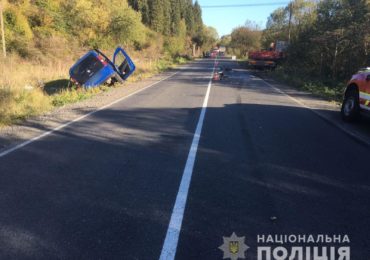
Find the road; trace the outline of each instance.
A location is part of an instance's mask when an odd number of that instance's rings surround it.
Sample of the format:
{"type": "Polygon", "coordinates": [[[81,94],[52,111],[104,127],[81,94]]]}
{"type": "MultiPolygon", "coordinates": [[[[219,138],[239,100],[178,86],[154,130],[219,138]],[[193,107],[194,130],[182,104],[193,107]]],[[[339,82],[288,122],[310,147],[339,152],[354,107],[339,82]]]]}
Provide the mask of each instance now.
{"type": "Polygon", "coordinates": [[[218,248],[234,231],[239,237],[243,235],[248,246],[247,259],[257,259],[257,236],[263,234],[349,235],[352,259],[364,260],[370,258],[370,179],[367,164],[370,149],[267,84],[230,60],[220,60],[219,64],[233,69],[224,80],[209,84],[214,60],[202,60],[183,67],[173,76],[153,86],[35,141],[0,158],[0,259],[158,259],[163,249],[177,195],[182,194],[187,198],[178,241],[171,241],[176,251],[176,259],[222,259],[224,253],[218,248]],[[194,168],[188,168],[190,176],[188,193],[178,192],[190,155],[194,156],[194,168]],[[199,122],[203,123],[199,142],[189,154],[199,122]],[[200,116],[208,88],[210,90],[208,102],[204,108],[204,122],[200,116]]]}

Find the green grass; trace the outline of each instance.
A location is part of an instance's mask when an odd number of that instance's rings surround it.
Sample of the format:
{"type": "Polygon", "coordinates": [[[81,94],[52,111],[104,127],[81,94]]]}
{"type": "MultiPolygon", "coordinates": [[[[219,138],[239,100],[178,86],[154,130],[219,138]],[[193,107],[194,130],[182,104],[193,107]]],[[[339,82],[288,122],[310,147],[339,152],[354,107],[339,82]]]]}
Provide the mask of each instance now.
{"type": "MultiPolygon", "coordinates": [[[[311,78],[306,75],[293,75],[295,74],[285,72],[282,67],[278,67],[275,71],[270,71],[266,70],[262,72],[257,73],[272,78],[278,82],[286,84],[297,89],[309,92],[315,95],[325,99],[329,101],[341,102],[345,86],[345,82],[335,82],[331,80],[325,79],[317,79],[311,78]]],[[[244,67],[248,67],[248,61],[244,59],[238,61],[239,65],[244,67]]]]}
{"type": "Polygon", "coordinates": [[[341,82],[336,82],[330,81],[326,79],[313,79],[308,77],[304,75],[302,76],[294,75],[290,73],[288,74],[279,68],[274,71],[267,71],[263,73],[281,83],[284,83],[288,85],[297,89],[309,92],[317,96],[329,101],[340,102],[342,99],[343,92],[345,88],[345,83],[341,82]]]}
{"type": "Polygon", "coordinates": [[[67,104],[79,102],[90,98],[97,94],[104,92],[109,91],[110,87],[106,86],[107,85],[103,85],[98,87],[87,89],[79,87],[73,86],[71,88],[67,89],[63,89],[58,93],[54,95],[51,97],[52,101],[51,102],[54,107],[58,107],[63,106],[67,104]]]}
{"type": "Polygon", "coordinates": [[[186,57],[184,57],[178,56],[180,57],[177,57],[174,59],[174,63],[177,64],[182,65],[180,64],[185,64],[190,61],[190,59],[186,57]]]}

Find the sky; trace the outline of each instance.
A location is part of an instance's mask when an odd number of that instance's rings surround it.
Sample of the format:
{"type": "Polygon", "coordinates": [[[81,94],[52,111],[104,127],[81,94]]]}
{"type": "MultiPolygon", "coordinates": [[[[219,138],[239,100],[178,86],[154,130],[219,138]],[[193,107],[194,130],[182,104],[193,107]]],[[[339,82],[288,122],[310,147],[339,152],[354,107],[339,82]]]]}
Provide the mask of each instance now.
{"type": "Polygon", "coordinates": [[[216,28],[220,37],[231,33],[232,29],[240,25],[244,25],[247,20],[255,22],[263,28],[266,26],[267,19],[272,12],[276,9],[280,7],[284,7],[288,4],[289,0],[198,0],[198,3],[202,6],[202,15],[203,21],[207,26],[211,26],[216,28]],[[217,8],[205,8],[205,6],[226,5],[231,5],[266,4],[272,4],[274,5],[258,6],[237,7],[233,7],[225,8],[227,7],[217,8]]]}

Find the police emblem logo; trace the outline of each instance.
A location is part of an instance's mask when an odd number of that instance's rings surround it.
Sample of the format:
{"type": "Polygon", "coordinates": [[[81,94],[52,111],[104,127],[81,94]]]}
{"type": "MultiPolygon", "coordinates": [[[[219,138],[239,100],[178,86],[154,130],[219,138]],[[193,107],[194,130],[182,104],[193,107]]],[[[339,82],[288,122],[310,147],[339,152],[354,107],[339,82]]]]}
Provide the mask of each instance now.
{"type": "Polygon", "coordinates": [[[237,254],[239,251],[239,242],[237,241],[230,241],[229,244],[229,251],[233,254],[237,254]]]}
{"type": "Polygon", "coordinates": [[[223,241],[224,243],[218,248],[223,251],[224,255],[223,254],[223,259],[229,259],[234,260],[241,259],[245,259],[245,251],[249,249],[249,248],[245,243],[245,237],[239,237],[234,233],[229,237],[223,237],[223,241]]]}

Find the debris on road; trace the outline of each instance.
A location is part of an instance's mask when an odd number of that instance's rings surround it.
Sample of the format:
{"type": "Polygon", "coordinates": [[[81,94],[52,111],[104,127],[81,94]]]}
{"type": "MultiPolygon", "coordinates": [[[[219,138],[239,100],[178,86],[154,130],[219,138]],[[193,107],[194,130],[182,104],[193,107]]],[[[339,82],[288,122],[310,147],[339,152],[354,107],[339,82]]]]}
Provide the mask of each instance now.
{"type": "Polygon", "coordinates": [[[216,81],[220,80],[221,78],[221,76],[219,72],[215,72],[213,75],[213,80],[216,81]]]}
{"type": "Polygon", "coordinates": [[[278,218],[275,216],[271,216],[270,219],[272,221],[276,221],[278,218]]]}

